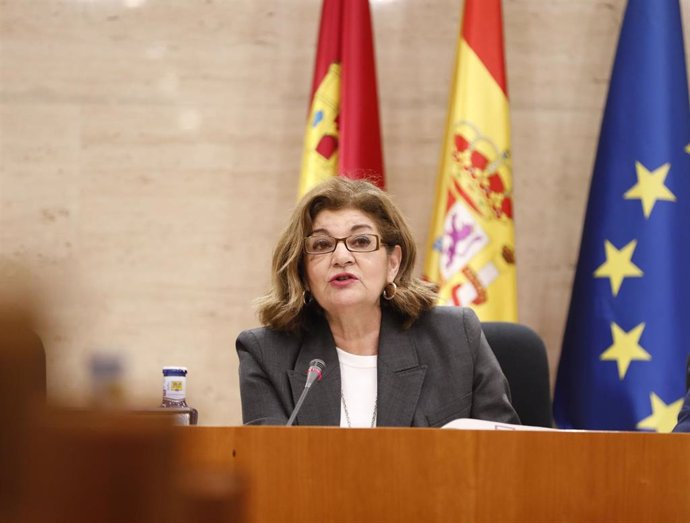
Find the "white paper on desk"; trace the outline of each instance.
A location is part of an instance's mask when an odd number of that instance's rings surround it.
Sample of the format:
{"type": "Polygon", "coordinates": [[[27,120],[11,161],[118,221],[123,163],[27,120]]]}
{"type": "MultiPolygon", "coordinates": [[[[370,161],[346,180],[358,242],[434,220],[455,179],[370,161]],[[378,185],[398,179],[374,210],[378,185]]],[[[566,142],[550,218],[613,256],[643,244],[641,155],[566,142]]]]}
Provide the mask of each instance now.
{"type": "Polygon", "coordinates": [[[542,427],[512,424],[497,422],[466,418],[459,418],[461,419],[456,419],[442,426],[442,429],[478,430],[504,430],[527,431],[552,431],[556,429],[542,427]]]}

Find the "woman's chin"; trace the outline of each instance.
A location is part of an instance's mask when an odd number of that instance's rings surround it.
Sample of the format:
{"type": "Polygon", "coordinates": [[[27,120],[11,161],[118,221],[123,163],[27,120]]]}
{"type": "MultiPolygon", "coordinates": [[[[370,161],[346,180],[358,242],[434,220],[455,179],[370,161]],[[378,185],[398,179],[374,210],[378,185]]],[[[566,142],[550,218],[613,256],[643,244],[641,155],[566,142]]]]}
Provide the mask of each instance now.
{"type": "Polygon", "coordinates": [[[323,308],[330,314],[336,314],[349,313],[355,311],[360,310],[364,313],[378,307],[380,302],[376,301],[374,304],[369,300],[362,299],[361,297],[350,297],[342,296],[336,300],[332,300],[323,308]]]}

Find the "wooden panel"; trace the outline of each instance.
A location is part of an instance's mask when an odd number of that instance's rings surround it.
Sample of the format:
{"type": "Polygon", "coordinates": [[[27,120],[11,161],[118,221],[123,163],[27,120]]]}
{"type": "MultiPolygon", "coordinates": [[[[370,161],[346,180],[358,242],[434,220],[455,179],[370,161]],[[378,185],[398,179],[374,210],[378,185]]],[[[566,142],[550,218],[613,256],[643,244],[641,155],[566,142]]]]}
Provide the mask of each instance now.
{"type": "Polygon", "coordinates": [[[690,517],[690,469],[685,465],[690,459],[690,436],[625,433],[466,431],[423,429],[366,429],[251,427],[220,428],[198,427],[178,430],[184,460],[190,463],[223,464],[243,473],[248,491],[247,513],[252,521],[376,521],[539,522],[612,522],[687,521],[690,517]]]}

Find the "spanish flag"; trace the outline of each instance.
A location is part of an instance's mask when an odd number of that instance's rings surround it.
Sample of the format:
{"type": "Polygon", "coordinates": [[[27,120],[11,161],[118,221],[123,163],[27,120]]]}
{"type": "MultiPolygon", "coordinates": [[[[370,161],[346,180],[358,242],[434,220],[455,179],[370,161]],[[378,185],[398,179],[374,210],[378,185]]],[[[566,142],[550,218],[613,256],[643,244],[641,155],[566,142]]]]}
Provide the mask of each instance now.
{"type": "Polygon", "coordinates": [[[465,0],[462,33],[459,40],[439,175],[437,181],[436,200],[427,249],[424,273],[426,279],[439,284],[441,304],[471,306],[482,320],[517,321],[516,278],[515,266],[509,119],[509,106],[504,61],[501,0],[465,0]]]}
{"type": "Polygon", "coordinates": [[[299,191],[299,197],[316,185],[332,176],[340,175],[358,179],[364,178],[384,188],[384,171],[381,145],[374,49],[370,10],[368,0],[324,0],[322,10],[309,113],[306,128],[299,191]]]}

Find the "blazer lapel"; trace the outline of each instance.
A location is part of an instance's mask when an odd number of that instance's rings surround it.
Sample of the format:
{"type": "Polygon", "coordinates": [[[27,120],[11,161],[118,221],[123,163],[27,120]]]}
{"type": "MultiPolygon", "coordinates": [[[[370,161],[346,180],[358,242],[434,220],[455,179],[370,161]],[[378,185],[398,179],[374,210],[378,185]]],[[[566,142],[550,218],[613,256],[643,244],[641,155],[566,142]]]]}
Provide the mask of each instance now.
{"type": "Polygon", "coordinates": [[[384,308],[382,312],[382,321],[379,339],[378,368],[378,403],[377,426],[411,426],[427,368],[425,364],[420,366],[415,346],[409,331],[404,331],[392,312],[384,308]]]}
{"type": "Polygon", "coordinates": [[[313,384],[296,418],[296,423],[300,425],[325,425],[340,426],[340,400],[341,383],[339,363],[334,341],[326,321],[315,321],[314,330],[305,334],[295,365],[294,369],[287,372],[291,387],[294,406],[305,388],[307,370],[311,360],[317,358],[322,359],[326,365],[322,379],[313,384]]]}

